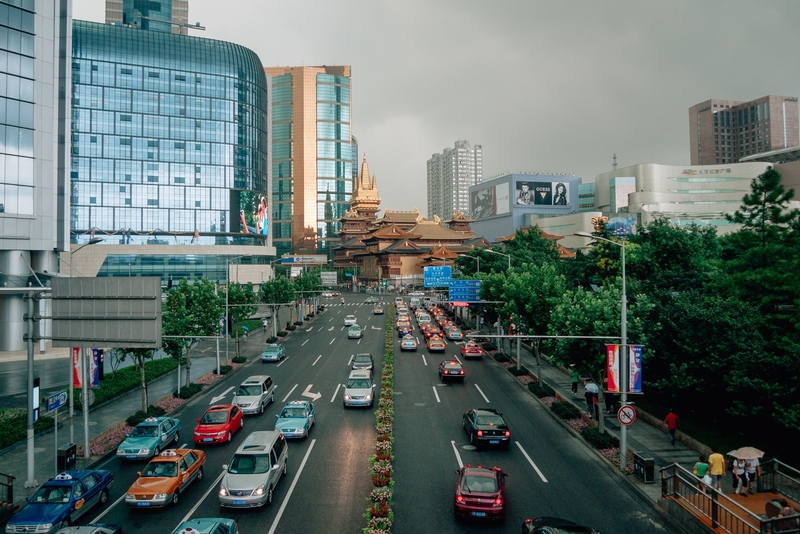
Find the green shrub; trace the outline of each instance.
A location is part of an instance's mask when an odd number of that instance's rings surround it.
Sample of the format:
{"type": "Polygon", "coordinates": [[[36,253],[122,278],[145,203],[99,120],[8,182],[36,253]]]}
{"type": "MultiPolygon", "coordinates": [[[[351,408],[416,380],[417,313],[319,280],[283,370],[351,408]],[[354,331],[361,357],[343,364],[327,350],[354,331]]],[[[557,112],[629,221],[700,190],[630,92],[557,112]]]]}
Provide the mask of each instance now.
{"type": "Polygon", "coordinates": [[[288,333],[287,331],[282,330],[278,332],[277,333],[277,337],[284,337],[289,334],[288,333]]]}
{"type": "Polygon", "coordinates": [[[273,343],[277,342],[277,337],[273,336],[271,336],[266,339],[266,343],[270,344],[273,343]]]}
{"type": "MultiPolygon", "coordinates": [[[[233,367],[229,365],[225,365],[224,364],[220,365],[220,375],[224,375],[232,371],[233,367]]],[[[246,361],[246,358],[242,357],[237,357],[233,359],[235,361],[237,358],[246,361]]],[[[217,374],[215,369],[214,369],[212,373],[217,374]]],[[[236,362],[239,363],[244,363],[242,362],[236,362]]]]}
{"type": "MultiPolygon", "coordinates": [[[[23,408],[13,408],[0,410],[0,428],[4,428],[0,435],[0,449],[3,449],[15,443],[26,439],[27,435],[27,410],[23,408]]],[[[34,433],[36,434],[48,430],[54,426],[54,418],[46,415],[41,415],[38,421],[34,423],[34,433]]]]}
{"type": "Polygon", "coordinates": [[[495,360],[502,363],[511,361],[510,357],[503,353],[496,353],[494,356],[495,360]]]}
{"type": "Polygon", "coordinates": [[[295,331],[297,328],[297,326],[295,325],[289,325],[285,328],[289,331],[295,331]]]}
{"type": "Polygon", "coordinates": [[[297,326],[301,326],[303,325],[303,321],[295,321],[293,324],[297,326]]]}
{"type": "Polygon", "coordinates": [[[612,448],[615,447],[619,447],[619,441],[616,437],[605,432],[601,433],[598,428],[591,426],[584,428],[581,432],[581,436],[594,447],[599,450],[612,448]]]}
{"type": "Polygon", "coordinates": [[[129,426],[134,427],[149,417],[160,417],[165,415],[166,411],[158,406],[150,405],[146,412],[139,410],[133,415],[127,418],[126,422],[129,426]]]}
{"type": "MultiPolygon", "coordinates": [[[[181,387],[180,392],[176,392],[175,396],[182,399],[188,399],[202,390],[204,386],[201,384],[192,383],[187,386],[181,387]]],[[[223,367],[228,367],[228,371],[231,370],[231,366],[221,366],[221,371],[223,375],[226,371],[222,371],[223,367]]]]}
{"type": "Polygon", "coordinates": [[[532,382],[528,385],[528,389],[535,395],[540,398],[550,396],[554,396],[554,390],[549,386],[540,382],[532,382]]]}
{"type": "Polygon", "coordinates": [[[237,356],[235,357],[231,358],[232,362],[240,364],[246,363],[247,360],[246,357],[242,356],[237,356]]]}
{"type": "Polygon", "coordinates": [[[484,351],[495,351],[498,349],[497,348],[494,344],[490,342],[486,342],[481,345],[484,351]]]}
{"type": "Polygon", "coordinates": [[[580,418],[580,410],[571,403],[564,401],[560,401],[558,402],[554,402],[551,406],[551,410],[558,416],[562,419],[566,420],[571,419],[580,418]]]}
{"type": "MultiPolygon", "coordinates": [[[[106,373],[99,383],[99,387],[93,389],[95,399],[94,407],[130,391],[140,389],[140,376],[139,369],[133,365],[118,370],[112,373],[106,373]]],[[[174,358],[162,358],[155,360],[148,360],[144,362],[146,382],[148,382],[173,371],[177,368],[179,361],[174,358]]],[[[80,389],[74,389],[75,402],[75,409],[82,409],[80,389]]],[[[184,364],[186,360],[182,358],[179,363],[184,364]]]]}

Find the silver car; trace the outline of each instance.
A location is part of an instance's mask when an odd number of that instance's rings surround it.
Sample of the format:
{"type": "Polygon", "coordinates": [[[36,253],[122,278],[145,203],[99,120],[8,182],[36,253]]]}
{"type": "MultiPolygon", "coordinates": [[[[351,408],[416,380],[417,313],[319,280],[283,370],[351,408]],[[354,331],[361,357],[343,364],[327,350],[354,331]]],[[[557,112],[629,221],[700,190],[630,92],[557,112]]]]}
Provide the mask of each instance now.
{"type": "Polygon", "coordinates": [[[251,433],[238,448],[230,463],[222,466],[224,472],[219,491],[219,499],[221,507],[242,508],[253,508],[271,504],[276,486],[282,477],[287,473],[288,457],[288,448],[284,436],[279,431],[261,431],[251,433]]]}
{"type": "Polygon", "coordinates": [[[375,386],[372,382],[372,372],[368,370],[353,370],[350,374],[347,382],[344,387],[343,403],[344,407],[357,406],[364,406],[368,407],[373,405],[373,395],[375,386]]]}
{"type": "Polygon", "coordinates": [[[266,406],[274,400],[274,395],[276,387],[271,377],[267,375],[256,375],[248,378],[242,383],[233,398],[232,403],[238,406],[242,409],[243,414],[262,414],[266,406]]]}

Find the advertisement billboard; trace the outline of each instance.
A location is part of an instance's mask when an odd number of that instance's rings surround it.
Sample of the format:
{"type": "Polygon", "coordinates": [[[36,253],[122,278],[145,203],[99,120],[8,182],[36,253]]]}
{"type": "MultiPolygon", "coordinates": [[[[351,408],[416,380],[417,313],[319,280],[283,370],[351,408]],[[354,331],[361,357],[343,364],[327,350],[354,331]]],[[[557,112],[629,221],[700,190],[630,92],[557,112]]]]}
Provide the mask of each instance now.
{"type": "Polygon", "coordinates": [[[471,204],[472,210],[472,216],[474,219],[478,219],[496,215],[497,211],[495,203],[494,187],[489,187],[472,192],[471,204]]]}
{"type": "MultiPolygon", "coordinates": [[[[627,393],[642,393],[642,345],[628,345],[628,379],[629,387],[627,393]]],[[[606,368],[608,380],[606,391],[611,392],[620,393],[622,387],[621,380],[622,380],[619,355],[620,345],[608,344],[607,346],[607,355],[606,368]]]]}
{"type": "Polygon", "coordinates": [[[516,181],[515,205],[522,205],[557,206],[570,206],[569,190],[570,184],[567,182],[547,182],[525,181],[516,181]]]}

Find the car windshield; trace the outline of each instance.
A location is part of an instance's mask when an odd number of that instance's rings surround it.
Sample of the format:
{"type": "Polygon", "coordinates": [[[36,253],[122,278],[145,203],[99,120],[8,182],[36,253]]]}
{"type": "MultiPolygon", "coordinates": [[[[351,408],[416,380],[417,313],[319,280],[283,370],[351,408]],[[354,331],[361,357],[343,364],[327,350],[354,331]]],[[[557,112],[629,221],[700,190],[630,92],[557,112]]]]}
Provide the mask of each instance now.
{"type": "Polygon", "coordinates": [[[501,417],[494,415],[487,415],[483,416],[479,416],[476,420],[476,424],[481,425],[497,426],[505,424],[503,419],[501,417]]]}
{"type": "Polygon", "coordinates": [[[268,348],[263,350],[262,353],[265,354],[278,354],[280,353],[280,349],[276,347],[272,348],[268,348]]]}
{"type": "Polygon", "coordinates": [[[60,504],[69,502],[70,488],[65,486],[46,486],[41,488],[30,498],[30,502],[36,504],[60,504]]]}
{"type": "Polygon", "coordinates": [[[237,392],[237,396],[256,396],[261,394],[262,390],[261,386],[259,385],[246,386],[242,385],[244,386],[240,386],[237,392]]]}
{"type": "Polygon", "coordinates": [[[281,418],[300,418],[305,417],[305,409],[298,407],[294,407],[290,408],[284,408],[280,415],[281,418]]]}
{"type": "Polygon", "coordinates": [[[359,331],[361,330],[360,326],[356,325],[354,325],[350,327],[351,332],[352,331],[359,331]]]}
{"type": "Polygon", "coordinates": [[[347,315],[345,319],[349,321],[357,319],[354,317],[356,316],[351,315],[347,315]]]}
{"type": "Polygon", "coordinates": [[[270,464],[269,455],[252,455],[237,454],[233,458],[229,466],[228,471],[232,474],[262,474],[268,472],[270,468],[270,464]]]}
{"type": "Polygon", "coordinates": [[[132,434],[133,437],[158,437],[158,427],[155,425],[139,425],[134,428],[132,434]]]}
{"type": "Polygon", "coordinates": [[[145,469],[142,474],[143,477],[172,477],[177,475],[177,464],[174,462],[150,462],[145,469]]]}
{"type": "Polygon", "coordinates": [[[497,479],[493,477],[477,476],[465,476],[462,482],[461,489],[465,491],[487,493],[496,493],[498,490],[497,479]]]}
{"type": "Polygon", "coordinates": [[[368,356],[361,356],[357,355],[354,359],[354,362],[359,363],[371,363],[372,359],[368,356]]]}
{"type": "Polygon", "coordinates": [[[369,380],[365,379],[356,379],[348,381],[347,388],[352,389],[363,389],[370,388],[370,384],[369,380]]]}
{"type": "Polygon", "coordinates": [[[201,420],[201,424],[207,424],[205,425],[216,424],[220,424],[224,423],[228,421],[228,411],[215,411],[213,412],[206,412],[201,420]]]}

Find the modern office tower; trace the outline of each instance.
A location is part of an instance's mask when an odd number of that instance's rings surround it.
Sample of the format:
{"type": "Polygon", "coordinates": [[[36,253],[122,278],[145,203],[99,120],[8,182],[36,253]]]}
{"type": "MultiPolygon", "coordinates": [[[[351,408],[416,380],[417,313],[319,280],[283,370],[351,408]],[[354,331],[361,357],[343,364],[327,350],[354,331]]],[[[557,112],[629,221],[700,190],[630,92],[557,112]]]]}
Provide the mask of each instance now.
{"type": "Polygon", "coordinates": [[[73,26],[70,222],[72,255],[61,257],[83,276],[161,276],[163,283],[202,276],[221,283],[230,279],[228,264],[244,254],[236,263],[254,264],[261,269],[248,280],[258,283],[269,276],[266,256],[275,255],[268,235],[269,223],[268,82],[258,56],[249,49],[227,42],[123,26],[74,21],[73,26]],[[80,248],[94,239],[104,240],[94,246],[80,248]]]}
{"type": "Polygon", "coordinates": [[[734,163],[747,156],[796,146],[800,145],[800,124],[798,116],[798,97],[791,97],[770,95],[752,101],[744,102],[739,101],[711,99],[693,106],[689,109],[691,165],[705,165],[734,163]]]}
{"type": "Polygon", "coordinates": [[[469,188],[482,180],[482,145],[471,145],[467,140],[460,140],[455,143],[455,148],[445,148],[442,154],[433,154],[427,163],[428,217],[438,216],[444,219],[448,219],[456,212],[469,213],[469,188]]]}
{"type": "Polygon", "coordinates": [[[188,34],[188,30],[185,25],[188,24],[188,0],[106,0],[106,24],[121,24],[134,26],[153,31],[164,31],[170,33],[177,33],[188,34]]]}
{"type": "Polygon", "coordinates": [[[333,255],[333,250],[339,242],[340,219],[348,208],[353,190],[354,173],[351,142],[351,66],[321,66],[317,67],[270,67],[264,69],[272,84],[272,192],[273,242],[278,253],[315,253],[333,255]]]}
{"type": "MultiPolygon", "coordinates": [[[[70,21],[70,0],[20,0],[12,3],[0,3],[0,87],[0,176],[0,288],[0,351],[24,350],[23,334],[26,328],[23,318],[26,311],[23,287],[41,287],[58,269],[58,251],[68,250],[67,180],[68,154],[63,140],[69,136],[69,91],[64,89],[69,85],[70,21]]],[[[41,300],[37,312],[47,317],[48,300],[41,300]]],[[[40,321],[38,333],[46,335],[49,321],[40,321]]]]}

